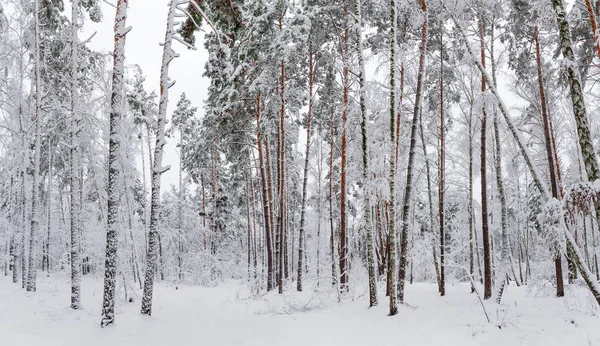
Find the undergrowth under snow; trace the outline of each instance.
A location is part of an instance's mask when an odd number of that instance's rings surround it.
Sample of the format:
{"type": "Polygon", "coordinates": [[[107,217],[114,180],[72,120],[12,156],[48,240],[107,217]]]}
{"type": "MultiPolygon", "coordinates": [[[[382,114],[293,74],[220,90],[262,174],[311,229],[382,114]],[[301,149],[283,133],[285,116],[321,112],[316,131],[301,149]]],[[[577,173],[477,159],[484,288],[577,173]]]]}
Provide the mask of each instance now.
{"type": "Polygon", "coordinates": [[[26,292],[7,277],[0,277],[0,339],[3,345],[87,346],[106,345],[182,346],[187,345],[459,345],[600,345],[598,309],[587,291],[582,287],[568,286],[566,298],[555,298],[538,291],[512,285],[507,288],[501,305],[486,301],[485,308],[492,322],[487,322],[484,312],[475,294],[471,294],[468,284],[448,285],[446,297],[438,297],[436,284],[418,283],[407,286],[406,297],[409,304],[399,306],[399,315],[387,317],[387,298],[380,295],[378,307],[367,309],[367,295],[354,293],[338,302],[338,296],[329,287],[300,293],[290,290],[281,296],[274,292],[258,296],[251,294],[244,283],[228,282],[216,287],[202,287],[159,283],[155,288],[153,317],[140,316],[139,291],[129,293],[135,302],[125,302],[122,291],[117,306],[116,326],[103,329],[99,326],[103,282],[98,278],[84,278],[82,285],[82,310],[74,311],[69,308],[69,284],[65,277],[52,275],[40,279],[37,293],[26,292]]]}

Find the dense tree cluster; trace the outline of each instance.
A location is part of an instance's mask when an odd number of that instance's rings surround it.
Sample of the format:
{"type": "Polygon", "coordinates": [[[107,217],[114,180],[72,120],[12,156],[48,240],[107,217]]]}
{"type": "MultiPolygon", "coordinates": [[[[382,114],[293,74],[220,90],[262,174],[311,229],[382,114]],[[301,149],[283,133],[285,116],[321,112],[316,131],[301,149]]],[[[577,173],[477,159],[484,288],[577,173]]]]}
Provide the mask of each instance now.
{"type": "Polygon", "coordinates": [[[141,68],[125,74],[128,0],[115,2],[114,49],[111,59],[89,49],[79,35],[85,20],[103,21],[99,0],[71,0],[68,14],[62,0],[10,0],[0,6],[0,110],[0,256],[5,273],[29,291],[36,291],[36,271],[71,273],[71,308],[80,309],[81,275],[104,272],[103,327],[115,323],[115,300],[122,294],[128,301],[141,294],[142,314],[152,314],[153,282],[162,280],[207,285],[229,278],[244,279],[256,294],[277,290],[334,290],[341,300],[368,285],[370,307],[378,304],[379,287],[389,296],[389,314],[397,314],[397,303],[405,303],[405,282],[436,281],[443,296],[447,282],[468,281],[474,293],[500,302],[506,284],[553,286],[556,296],[564,295],[564,286],[582,280],[599,303],[600,192],[598,164],[597,77],[600,54],[596,17],[600,10],[600,1],[578,0],[567,10],[562,0],[391,1],[331,0],[168,0],[168,6],[158,93],[145,90],[141,68]],[[177,64],[178,49],[205,49],[209,61],[202,67],[209,86],[203,109],[194,106],[185,93],[179,96],[174,113],[169,114],[170,64],[177,64]],[[161,188],[166,141],[176,142],[180,169],[177,185],[161,188]],[[204,28],[203,47],[194,47],[200,28],[204,28]]]}

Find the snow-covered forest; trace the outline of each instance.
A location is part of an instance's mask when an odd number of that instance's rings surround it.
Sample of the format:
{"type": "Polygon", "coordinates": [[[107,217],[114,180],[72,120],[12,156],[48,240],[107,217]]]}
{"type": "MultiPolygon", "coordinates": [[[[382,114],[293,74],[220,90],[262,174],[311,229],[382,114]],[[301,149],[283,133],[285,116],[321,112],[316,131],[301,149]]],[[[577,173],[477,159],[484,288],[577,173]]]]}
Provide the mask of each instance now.
{"type": "Polygon", "coordinates": [[[600,345],[600,170],[598,154],[600,147],[600,28],[600,0],[0,0],[0,341],[9,345],[164,345],[168,344],[353,345],[526,345],[600,345]],[[146,28],[155,27],[150,10],[161,14],[160,36],[128,22],[132,15],[147,16],[146,28]],[[133,59],[133,41],[142,34],[154,47],[136,46],[136,57],[152,54],[152,65],[133,59]],[[95,40],[110,36],[110,50],[95,49],[95,40]]]}

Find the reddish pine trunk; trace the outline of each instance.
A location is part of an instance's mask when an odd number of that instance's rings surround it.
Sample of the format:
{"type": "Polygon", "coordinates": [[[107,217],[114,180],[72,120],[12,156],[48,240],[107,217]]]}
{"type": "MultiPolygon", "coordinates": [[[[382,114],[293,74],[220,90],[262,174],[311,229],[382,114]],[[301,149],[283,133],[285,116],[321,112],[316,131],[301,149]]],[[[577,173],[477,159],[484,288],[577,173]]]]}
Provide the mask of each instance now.
{"type": "MultiPolygon", "coordinates": [[[[481,135],[481,197],[482,219],[482,228],[484,259],[484,299],[490,298],[492,294],[491,263],[490,238],[488,226],[487,205],[487,190],[486,167],[486,132],[487,114],[484,106],[482,114],[481,135]]],[[[485,69],[485,51],[484,28],[482,8],[479,8],[479,35],[481,47],[481,64],[485,69]]],[[[486,80],[482,75],[481,84],[481,92],[484,93],[486,89],[486,80]]]]}
{"type": "Polygon", "coordinates": [[[256,97],[257,139],[258,157],[260,169],[260,176],[262,188],[263,209],[263,213],[265,229],[265,238],[267,253],[267,291],[273,290],[273,280],[272,276],[273,272],[273,255],[271,230],[272,231],[270,219],[270,200],[268,194],[269,186],[265,174],[263,155],[262,142],[260,127],[261,107],[261,97],[259,92],[256,97]]]}
{"type": "MultiPolygon", "coordinates": [[[[545,142],[547,158],[548,162],[552,196],[553,198],[560,199],[557,181],[557,175],[555,172],[556,166],[554,161],[553,148],[550,132],[549,117],[548,113],[543,80],[541,56],[539,40],[539,34],[537,24],[534,28],[534,37],[536,53],[536,60],[538,79],[538,86],[540,94],[541,107],[545,142]]],[[[564,296],[564,289],[562,267],[560,251],[556,250],[555,253],[555,267],[557,296],[560,297],[564,296]]]]}

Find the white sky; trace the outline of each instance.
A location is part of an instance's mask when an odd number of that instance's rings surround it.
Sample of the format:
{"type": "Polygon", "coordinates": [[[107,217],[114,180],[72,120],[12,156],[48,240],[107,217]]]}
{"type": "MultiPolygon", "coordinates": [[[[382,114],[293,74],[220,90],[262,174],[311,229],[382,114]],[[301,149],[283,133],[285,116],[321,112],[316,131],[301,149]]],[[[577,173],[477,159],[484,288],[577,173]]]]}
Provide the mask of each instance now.
{"type": "MultiPolygon", "coordinates": [[[[146,76],[146,89],[150,91],[155,90],[158,95],[162,52],[162,47],[158,44],[164,40],[168,7],[168,0],[129,0],[127,24],[133,28],[127,36],[125,49],[126,57],[125,65],[138,64],[146,76]]],[[[208,80],[202,76],[208,55],[203,46],[202,40],[203,32],[198,32],[196,40],[197,51],[191,51],[179,43],[174,41],[174,50],[182,55],[170,63],[170,77],[177,82],[169,91],[169,100],[168,115],[169,119],[182,92],[186,92],[187,96],[198,109],[197,115],[202,115],[203,109],[203,102],[207,95],[208,80]]],[[[113,27],[115,12],[115,8],[101,1],[102,5],[103,20],[100,24],[86,21],[83,33],[79,34],[82,41],[96,31],[95,37],[87,44],[91,49],[105,53],[112,53],[114,36],[113,27]]],[[[171,165],[171,169],[162,176],[163,192],[170,189],[170,184],[176,184],[178,180],[179,160],[174,139],[169,139],[167,143],[162,166],[171,165]]],[[[141,171],[141,160],[138,164],[141,171]]],[[[66,0],[65,5],[69,6],[66,0]]]]}

